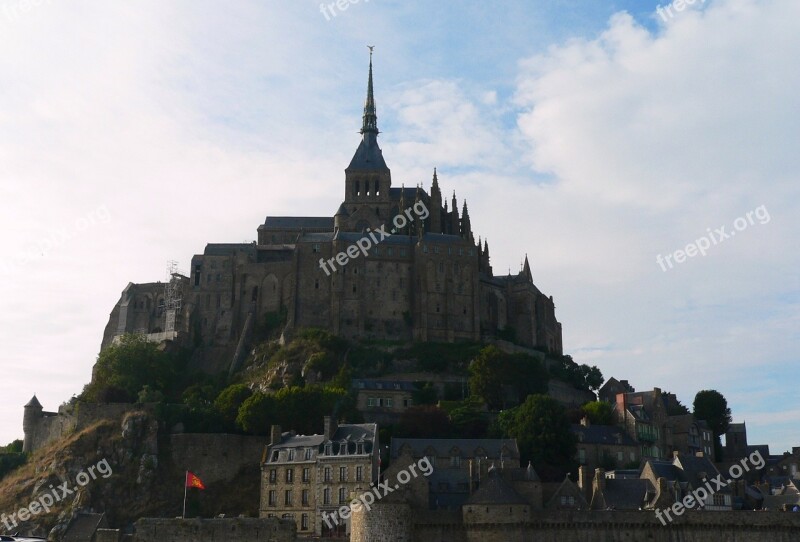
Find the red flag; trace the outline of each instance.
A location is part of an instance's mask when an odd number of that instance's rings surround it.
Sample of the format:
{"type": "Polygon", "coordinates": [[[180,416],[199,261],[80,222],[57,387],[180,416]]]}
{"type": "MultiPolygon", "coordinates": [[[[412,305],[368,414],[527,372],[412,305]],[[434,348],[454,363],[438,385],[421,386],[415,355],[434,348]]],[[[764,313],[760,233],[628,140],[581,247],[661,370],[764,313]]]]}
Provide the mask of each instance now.
{"type": "Polygon", "coordinates": [[[206,490],[205,486],[198,476],[192,473],[187,471],[186,478],[185,487],[190,488],[197,488],[201,490],[206,490]]]}

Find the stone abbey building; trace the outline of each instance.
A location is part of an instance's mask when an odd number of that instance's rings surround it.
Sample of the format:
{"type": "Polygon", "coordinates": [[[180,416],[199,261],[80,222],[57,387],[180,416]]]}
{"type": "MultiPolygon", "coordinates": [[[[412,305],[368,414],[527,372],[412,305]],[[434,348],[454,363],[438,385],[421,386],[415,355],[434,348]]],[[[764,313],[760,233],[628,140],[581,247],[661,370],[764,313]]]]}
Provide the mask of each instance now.
{"type": "Polygon", "coordinates": [[[183,336],[234,361],[244,353],[253,328],[271,314],[285,316],[285,333],[300,327],[321,327],[346,338],[430,341],[476,341],[503,333],[523,345],[562,353],[561,324],[555,319],[554,302],[534,285],[527,256],[522,270],[516,275],[495,276],[491,268],[488,243],[475,238],[466,201],[460,211],[455,192],[449,202],[443,195],[435,169],[429,190],[393,186],[391,174],[377,140],[379,134],[373,88],[372,62],[370,58],[368,85],[361,134],[357,149],[345,171],[344,198],[333,216],[315,217],[268,216],[258,228],[258,241],[250,244],[208,244],[203,254],[193,256],[190,276],[174,275],[169,283],[129,284],[113,311],[104,335],[103,346],[109,345],[118,334],[135,332],[152,334],[155,341],[183,336]],[[370,247],[362,252],[353,246],[361,240],[370,247]],[[178,295],[180,303],[169,297],[178,295]]]}

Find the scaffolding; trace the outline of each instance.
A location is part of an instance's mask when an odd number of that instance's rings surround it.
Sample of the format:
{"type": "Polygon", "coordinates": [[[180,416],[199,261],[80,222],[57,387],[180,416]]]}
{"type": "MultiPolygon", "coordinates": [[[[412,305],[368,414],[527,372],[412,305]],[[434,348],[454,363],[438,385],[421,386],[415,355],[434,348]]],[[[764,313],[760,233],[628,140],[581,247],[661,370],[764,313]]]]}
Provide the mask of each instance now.
{"type": "Polygon", "coordinates": [[[182,305],[182,282],[181,275],[178,269],[178,262],[173,260],[167,261],[167,278],[165,286],[164,306],[165,312],[165,324],[164,331],[170,333],[175,331],[176,316],[182,305]]]}

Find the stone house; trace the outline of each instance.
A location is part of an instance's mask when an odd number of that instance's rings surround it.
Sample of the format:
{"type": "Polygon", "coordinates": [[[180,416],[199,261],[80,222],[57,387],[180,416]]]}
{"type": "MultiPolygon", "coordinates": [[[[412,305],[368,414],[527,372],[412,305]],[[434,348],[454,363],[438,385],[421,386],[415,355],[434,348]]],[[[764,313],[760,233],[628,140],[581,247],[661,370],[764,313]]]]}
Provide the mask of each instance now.
{"type": "Polygon", "coordinates": [[[366,421],[382,424],[393,424],[398,422],[400,417],[409,407],[413,406],[413,393],[417,390],[412,382],[396,380],[354,379],[351,386],[357,393],[357,410],[363,414],[366,421]]]}
{"type": "Polygon", "coordinates": [[[323,513],[332,514],[378,480],[379,468],[379,440],[377,424],[337,424],[331,417],[325,417],[324,435],[297,435],[293,432],[282,433],[280,426],[272,426],[270,444],[266,447],[262,461],[260,517],[273,517],[296,521],[298,534],[321,536],[335,534],[346,536],[349,531],[349,521],[345,518],[331,529],[322,521],[323,513]]]}
{"type": "MultiPolygon", "coordinates": [[[[708,487],[707,483],[721,474],[712,461],[700,451],[696,456],[685,455],[675,451],[672,460],[649,459],[644,463],[640,477],[648,480],[657,488],[661,477],[667,482],[673,502],[678,502],[698,488],[708,487]]],[[[711,484],[714,491],[700,503],[696,503],[694,508],[706,510],[724,511],[733,509],[733,492],[729,484],[720,489],[711,484]]]]}
{"type": "Polygon", "coordinates": [[[428,478],[428,508],[432,510],[458,510],[466,502],[474,488],[479,486],[486,477],[491,467],[509,470],[520,468],[520,455],[515,439],[416,439],[392,438],[390,451],[392,466],[399,465],[407,466],[426,457],[435,470],[428,478]]]}
{"type": "Polygon", "coordinates": [[[576,436],[577,446],[576,458],[579,464],[586,467],[590,473],[601,467],[607,470],[613,470],[617,468],[624,468],[632,464],[638,467],[641,456],[640,445],[634,440],[621,428],[617,426],[592,425],[588,418],[584,417],[579,424],[571,424],[571,431],[576,436]]]}

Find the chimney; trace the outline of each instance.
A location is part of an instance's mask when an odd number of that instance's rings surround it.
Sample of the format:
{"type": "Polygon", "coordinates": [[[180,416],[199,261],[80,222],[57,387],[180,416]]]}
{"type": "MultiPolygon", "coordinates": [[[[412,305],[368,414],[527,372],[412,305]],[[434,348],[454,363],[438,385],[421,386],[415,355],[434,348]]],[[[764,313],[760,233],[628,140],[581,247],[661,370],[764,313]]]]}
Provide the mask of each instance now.
{"type": "Polygon", "coordinates": [[[578,471],[578,487],[585,492],[586,492],[589,481],[589,473],[588,468],[584,465],[580,465],[578,471]]]}
{"type": "Polygon", "coordinates": [[[282,430],[280,425],[272,425],[270,435],[270,446],[280,444],[281,440],[282,430]]]}
{"type": "Polygon", "coordinates": [[[662,394],[662,390],[660,388],[656,387],[654,387],[653,391],[656,396],[660,396],[662,394]]]}
{"type": "Polygon", "coordinates": [[[580,425],[584,427],[590,427],[591,424],[589,419],[588,416],[583,416],[580,421],[580,425]]]}
{"type": "Polygon", "coordinates": [[[606,481],[605,470],[602,468],[595,469],[595,474],[593,486],[601,490],[605,490],[606,485],[606,481]]]}
{"type": "Polygon", "coordinates": [[[325,440],[330,440],[335,433],[338,427],[337,421],[333,420],[331,416],[324,416],[324,434],[325,440]]]}
{"type": "Polygon", "coordinates": [[[616,408],[620,417],[624,420],[626,419],[626,393],[618,393],[616,396],[616,408]]]}

